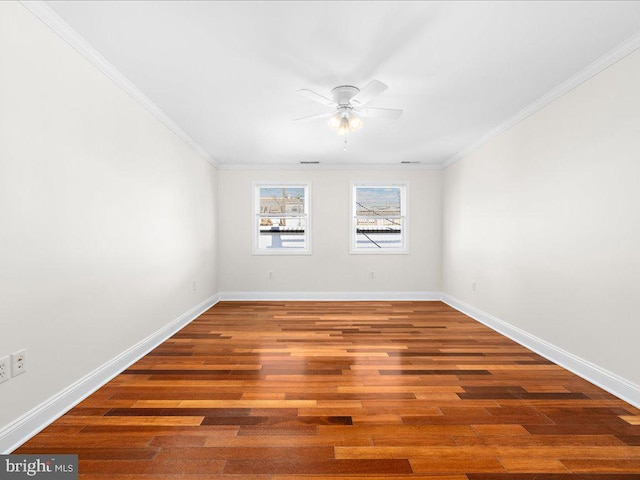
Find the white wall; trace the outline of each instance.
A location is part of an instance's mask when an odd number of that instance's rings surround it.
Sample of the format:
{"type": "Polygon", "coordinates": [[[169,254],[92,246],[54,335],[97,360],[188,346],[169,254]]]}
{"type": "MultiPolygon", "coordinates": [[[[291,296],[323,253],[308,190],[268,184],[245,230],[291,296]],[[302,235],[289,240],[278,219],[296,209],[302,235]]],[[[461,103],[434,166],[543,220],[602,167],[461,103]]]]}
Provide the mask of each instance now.
{"type": "Polygon", "coordinates": [[[0,385],[0,428],[173,320],[216,292],[216,170],[41,22],[17,2],[0,2],[0,357],[23,348],[28,348],[28,372],[0,385]],[[192,290],[192,280],[198,281],[198,291],[192,290]]]}
{"type": "Polygon", "coordinates": [[[301,169],[287,171],[223,170],[219,171],[219,195],[221,207],[219,214],[220,269],[219,274],[220,290],[223,297],[231,292],[277,292],[440,292],[441,258],[441,172],[410,169],[367,171],[301,169]],[[388,182],[409,180],[409,235],[410,253],[406,255],[349,255],[350,181],[388,182]],[[255,214],[252,202],[252,185],[253,181],[280,182],[311,181],[312,255],[279,256],[271,255],[252,255],[252,223],[255,214]],[[274,279],[270,281],[267,274],[274,271],[274,279]],[[371,271],[375,272],[375,279],[368,278],[371,271]]]}
{"type": "Polygon", "coordinates": [[[444,171],[443,290],[455,297],[640,386],[640,320],[637,301],[640,296],[640,87],[640,51],[636,51],[444,171]],[[471,289],[474,280],[478,283],[476,292],[471,289]]]}

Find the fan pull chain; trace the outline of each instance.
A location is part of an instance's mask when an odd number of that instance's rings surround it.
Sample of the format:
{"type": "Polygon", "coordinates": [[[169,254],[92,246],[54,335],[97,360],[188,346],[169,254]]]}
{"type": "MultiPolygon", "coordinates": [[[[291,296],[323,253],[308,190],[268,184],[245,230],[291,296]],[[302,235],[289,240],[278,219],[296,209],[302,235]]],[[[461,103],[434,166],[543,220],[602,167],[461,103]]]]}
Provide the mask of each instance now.
{"type": "Polygon", "coordinates": [[[345,130],[344,141],[343,151],[346,151],[347,149],[347,134],[345,130]]]}

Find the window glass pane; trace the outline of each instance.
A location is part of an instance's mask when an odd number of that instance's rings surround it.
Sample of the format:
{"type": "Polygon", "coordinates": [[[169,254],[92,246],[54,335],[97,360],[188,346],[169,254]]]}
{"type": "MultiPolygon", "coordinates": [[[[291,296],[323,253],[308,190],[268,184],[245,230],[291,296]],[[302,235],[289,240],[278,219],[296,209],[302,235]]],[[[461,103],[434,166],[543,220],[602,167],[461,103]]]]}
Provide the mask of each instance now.
{"type": "Polygon", "coordinates": [[[258,216],[259,228],[258,248],[263,249],[303,249],[307,248],[306,241],[306,217],[296,216],[297,217],[277,216],[273,216],[258,216]]]}
{"type": "Polygon", "coordinates": [[[356,216],[386,216],[390,215],[401,216],[401,187],[356,187],[356,216]]]}
{"type": "Polygon", "coordinates": [[[379,249],[390,248],[399,249],[403,248],[403,218],[395,216],[382,216],[378,217],[366,216],[358,216],[356,219],[356,243],[355,247],[358,249],[379,249]]]}
{"type": "Polygon", "coordinates": [[[259,204],[260,214],[301,214],[305,213],[305,189],[302,187],[262,187],[259,190],[259,204]]]}

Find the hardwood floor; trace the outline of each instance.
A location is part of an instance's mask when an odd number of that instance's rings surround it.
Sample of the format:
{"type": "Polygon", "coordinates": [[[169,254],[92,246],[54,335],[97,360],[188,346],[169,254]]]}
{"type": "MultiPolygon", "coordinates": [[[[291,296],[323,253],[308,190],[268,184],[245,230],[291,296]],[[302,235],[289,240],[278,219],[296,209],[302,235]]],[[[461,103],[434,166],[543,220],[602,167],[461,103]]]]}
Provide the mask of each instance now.
{"type": "Polygon", "coordinates": [[[79,453],[81,479],[241,479],[288,480],[304,478],[343,480],[367,478],[453,480],[611,480],[640,478],[640,411],[442,303],[427,302],[221,302],[18,449],[17,453],[79,453]]]}

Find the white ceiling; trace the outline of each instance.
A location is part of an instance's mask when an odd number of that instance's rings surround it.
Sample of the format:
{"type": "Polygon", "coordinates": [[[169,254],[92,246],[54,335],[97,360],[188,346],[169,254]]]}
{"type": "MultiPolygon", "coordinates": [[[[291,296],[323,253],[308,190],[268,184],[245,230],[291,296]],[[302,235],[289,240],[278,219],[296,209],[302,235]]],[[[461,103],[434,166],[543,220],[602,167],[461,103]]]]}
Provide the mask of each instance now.
{"type": "Polygon", "coordinates": [[[48,1],[52,9],[204,148],[221,165],[292,165],[304,161],[319,161],[323,164],[397,164],[401,161],[417,161],[425,165],[440,165],[473,144],[540,97],[640,31],[640,2],[588,1],[476,2],[384,2],[380,1],[332,2],[48,1]],[[342,151],[342,140],[321,119],[314,123],[293,123],[294,118],[324,112],[323,107],[296,94],[297,89],[308,88],[327,96],[334,85],[349,84],[362,87],[374,77],[390,87],[369,106],[405,109],[400,120],[365,119],[364,128],[350,135],[347,152],[342,151]]]}

